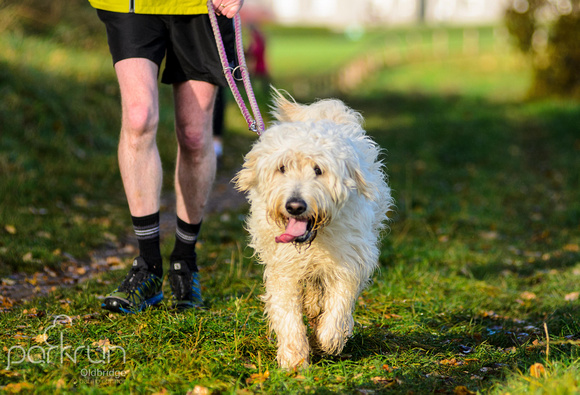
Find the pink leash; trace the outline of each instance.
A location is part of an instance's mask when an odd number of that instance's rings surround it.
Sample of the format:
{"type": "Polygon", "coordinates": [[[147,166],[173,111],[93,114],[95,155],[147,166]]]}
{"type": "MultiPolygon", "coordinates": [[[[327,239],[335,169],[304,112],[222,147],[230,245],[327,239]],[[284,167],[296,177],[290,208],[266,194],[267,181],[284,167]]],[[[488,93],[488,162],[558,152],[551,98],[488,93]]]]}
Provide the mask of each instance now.
{"type": "Polygon", "coordinates": [[[212,0],[208,0],[207,5],[209,17],[215,38],[224,74],[233,95],[247,123],[250,130],[260,135],[265,129],[264,123],[251,85],[250,78],[245,61],[241,30],[241,19],[238,13],[233,19],[235,34],[236,53],[239,65],[235,69],[229,66],[226,53],[224,46],[212,0]],[[238,69],[241,71],[243,84],[254,116],[253,118],[246,106],[242,96],[237,87],[233,74],[238,69]]]}

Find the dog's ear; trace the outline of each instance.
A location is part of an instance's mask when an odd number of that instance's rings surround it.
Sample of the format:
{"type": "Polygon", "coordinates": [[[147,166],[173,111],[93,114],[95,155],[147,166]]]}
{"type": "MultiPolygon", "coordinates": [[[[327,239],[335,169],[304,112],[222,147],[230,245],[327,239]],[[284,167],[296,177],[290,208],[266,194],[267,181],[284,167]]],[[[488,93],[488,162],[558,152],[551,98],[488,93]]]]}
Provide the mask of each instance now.
{"type": "Polygon", "coordinates": [[[362,172],[358,163],[354,163],[354,160],[347,160],[346,163],[347,171],[350,179],[354,182],[354,186],[359,193],[363,195],[370,200],[374,200],[374,189],[371,183],[367,179],[363,171],[362,172]]]}
{"type": "Polygon", "coordinates": [[[271,86],[273,103],[271,107],[272,111],[272,115],[280,122],[290,122],[295,121],[297,117],[297,113],[302,110],[302,106],[294,101],[294,100],[287,92],[283,92],[271,86]]]}
{"type": "Polygon", "coordinates": [[[251,156],[248,154],[246,158],[242,169],[235,176],[232,181],[234,184],[237,191],[243,192],[247,192],[256,186],[257,182],[257,175],[255,170],[256,162],[256,158],[251,156]]]}

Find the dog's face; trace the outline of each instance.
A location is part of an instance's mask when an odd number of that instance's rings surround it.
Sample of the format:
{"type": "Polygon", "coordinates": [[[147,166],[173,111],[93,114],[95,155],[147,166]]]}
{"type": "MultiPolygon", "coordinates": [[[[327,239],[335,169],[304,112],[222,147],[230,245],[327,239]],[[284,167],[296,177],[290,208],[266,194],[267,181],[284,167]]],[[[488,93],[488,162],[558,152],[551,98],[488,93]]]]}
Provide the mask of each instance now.
{"type": "Polygon", "coordinates": [[[351,193],[365,193],[368,186],[360,170],[359,157],[354,146],[340,138],[340,129],[345,126],[326,121],[304,123],[300,122],[277,125],[265,132],[247,155],[243,168],[235,178],[236,186],[240,191],[249,191],[253,200],[257,198],[266,205],[267,217],[280,228],[280,234],[275,238],[278,243],[311,243],[316,235],[317,230],[329,223],[345,203],[351,193]]]}

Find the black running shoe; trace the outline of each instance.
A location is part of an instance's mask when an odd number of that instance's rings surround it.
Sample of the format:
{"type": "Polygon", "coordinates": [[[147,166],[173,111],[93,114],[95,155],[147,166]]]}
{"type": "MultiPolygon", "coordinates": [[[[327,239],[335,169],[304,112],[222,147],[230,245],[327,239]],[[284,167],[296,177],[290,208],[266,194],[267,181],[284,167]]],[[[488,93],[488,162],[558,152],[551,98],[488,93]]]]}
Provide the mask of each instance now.
{"type": "Polygon", "coordinates": [[[175,262],[171,262],[168,277],[172,292],[172,307],[176,309],[183,310],[202,306],[203,302],[201,294],[198,272],[192,272],[185,261],[177,261],[175,262]]]}
{"type": "Polygon", "coordinates": [[[156,305],[161,302],[163,298],[162,285],[163,280],[149,271],[147,264],[142,257],[137,257],[133,262],[132,266],[128,274],[119,287],[105,297],[101,307],[114,312],[123,313],[134,313],[139,312],[148,306],[156,305]]]}

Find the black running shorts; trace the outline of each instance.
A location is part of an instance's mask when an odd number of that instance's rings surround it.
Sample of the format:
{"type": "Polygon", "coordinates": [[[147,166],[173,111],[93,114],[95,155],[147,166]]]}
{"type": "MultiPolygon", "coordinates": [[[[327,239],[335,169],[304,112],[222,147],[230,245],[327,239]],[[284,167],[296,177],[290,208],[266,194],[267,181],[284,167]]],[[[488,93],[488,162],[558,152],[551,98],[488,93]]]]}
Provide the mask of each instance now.
{"type": "MultiPolygon", "coordinates": [[[[145,58],[151,60],[160,67],[164,58],[166,58],[165,67],[163,71],[161,81],[166,84],[170,84],[192,80],[206,81],[215,85],[226,86],[227,82],[224,76],[208,14],[192,15],[155,15],[128,13],[119,13],[101,10],[97,10],[98,16],[104,23],[106,27],[108,43],[114,63],[129,58],[145,58]]],[[[226,52],[230,65],[235,62],[235,34],[232,20],[223,16],[217,16],[226,52]]]]}

